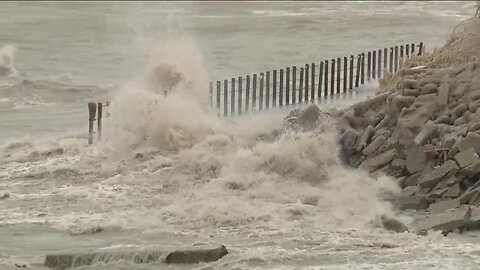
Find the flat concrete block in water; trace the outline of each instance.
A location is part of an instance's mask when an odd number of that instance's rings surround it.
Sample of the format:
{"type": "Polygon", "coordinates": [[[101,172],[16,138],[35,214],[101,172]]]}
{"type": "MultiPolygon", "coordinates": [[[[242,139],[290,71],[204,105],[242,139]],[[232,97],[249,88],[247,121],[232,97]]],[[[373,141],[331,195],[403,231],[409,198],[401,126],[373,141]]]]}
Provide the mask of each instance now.
{"type": "Polygon", "coordinates": [[[181,250],[177,250],[172,252],[168,254],[165,260],[165,263],[170,264],[192,264],[202,262],[211,262],[216,261],[228,254],[226,247],[222,245],[217,247],[205,247],[201,246],[197,248],[181,250]]]}
{"type": "Polygon", "coordinates": [[[455,159],[457,162],[460,168],[464,168],[470,165],[476,161],[480,159],[479,158],[474,148],[471,147],[466,150],[462,151],[455,155],[455,159]]]}
{"type": "Polygon", "coordinates": [[[452,199],[441,201],[431,204],[430,203],[429,210],[432,213],[441,213],[447,210],[459,207],[461,205],[460,200],[461,199],[455,198],[457,199],[452,199]]]}
{"type": "Polygon", "coordinates": [[[425,197],[416,195],[412,196],[406,196],[398,197],[396,201],[395,200],[395,205],[398,209],[403,210],[411,209],[418,210],[423,210],[428,208],[429,204],[425,197]]]}
{"type": "Polygon", "coordinates": [[[411,226],[419,231],[440,230],[446,232],[452,231],[459,228],[463,227],[470,221],[471,213],[471,209],[466,206],[462,206],[462,207],[454,209],[449,210],[445,212],[437,214],[432,214],[427,217],[423,217],[414,221],[411,226]]]}

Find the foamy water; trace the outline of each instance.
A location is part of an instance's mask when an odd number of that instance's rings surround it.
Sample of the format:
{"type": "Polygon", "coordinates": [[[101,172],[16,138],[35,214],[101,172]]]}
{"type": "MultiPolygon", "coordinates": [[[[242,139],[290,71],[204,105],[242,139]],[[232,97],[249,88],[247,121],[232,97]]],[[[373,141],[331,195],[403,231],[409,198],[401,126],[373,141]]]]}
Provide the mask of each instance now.
{"type": "MultiPolygon", "coordinates": [[[[389,201],[401,191],[394,180],[384,176],[373,178],[363,171],[344,167],[339,160],[334,121],[325,115],[317,129],[305,133],[285,129],[283,119],[293,107],[228,119],[220,118],[206,106],[208,79],[339,56],[348,53],[419,39],[429,44],[444,43],[438,25],[445,25],[444,36],[469,8],[466,3],[322,3],[106,3],[97,4],[75,3],[5,3],[0,10],[0,25],[13,25],[8,34],[3,26],[0,31],[14,47],[3,47],[3,66],[11,67],[0,83],[0,136],[5,142],[0,151],[0,196],[8,192],[9,197],[0,201],[0,244],[0,259],[1,268],[14,269],[14,263],[25,263],[40,269],[45,254],[59,252],[82,252],[159,246],[166,249],[198,243],[220,243],[226,245],[231,254],[210,266],[214,269],[477,269],[480,262],[480,246],[475,234],[441,236],[435,233],[425,237],[409,233],[393,234],[381,229],[378,218],[385,213],[410,223],[411,216],[395,211],[389,201]],[[86,100],[112,100],[109,118],[105,120],[105,141],[88,146],[86,138],[86,100]],[[159,65],[172,67],[182,75],[182,82],[165,97],[156,93],[160,84],[152,71],[159,65]],[[375,35],[356,36],[375,28],[375,35]],[[100,227],[105,231],[93,234],[91,230],[100,227]],[[286,39],[285,30],[293,36],[286,39]]],[[[318,103],[322,109],[341,108],[372,95],[376,84],[372,83],[357,92],[318,103]]],[[[95,266],[90,269],[156,269],[167,266],[121,264],[111,266],[95,266]]],[[[211,269],[200,263],[195,269],[211,269]]],[[[192,269],[184,265],[173,269],[192,269]]]]}

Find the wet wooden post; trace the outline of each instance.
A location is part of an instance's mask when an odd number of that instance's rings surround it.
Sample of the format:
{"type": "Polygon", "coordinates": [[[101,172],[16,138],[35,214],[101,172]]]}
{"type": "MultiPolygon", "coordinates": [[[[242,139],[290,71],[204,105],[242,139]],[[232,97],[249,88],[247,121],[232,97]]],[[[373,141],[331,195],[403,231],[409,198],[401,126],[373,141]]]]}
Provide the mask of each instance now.
{"type": "Polygon", "coordinates": [[[353,77],[354,63],[354,57],[352,54],[350,57],[350,61],[349,78],[349,90],[352,90],[353,88],[353,83],[354,75],[353,77]]]}
{"type": "Polygon", "coordinates": [[[377,60],[376,55],[377,51],[373,51],[372,54],[372,77],[375,81],[376,77],[376,73],[377,74],[376,70],[376,66],[377,60]]]}
{"type": "Polygon", "coordinates": [[[277,103],[277,70],[273,70],[273,80],[272,84],[273,86],[273,90],[272,99],[273,107],[276,107],[277,103]]]}
{"type": "Polygon", "coordinates": [[[361,84],[363,85],[365,82],[365,53],[362,53],[361,56],[361,84]]]}
{"type": "Polygon", "coordinates": [[[372,56],[370,50],[367,54],[367,81],[370,82],[371,76],[371,72],[372,68],[371,66],[372,62],[372,58],[371,58],[372,56]]]}
{"type": "Polygon", "coordinates": [[[98,110],[97,125],[97,129],[98,135],[97,133],[98,139],[98,141],[102,141],[102,113],[103,107],[102,103],[98,103],[98,110]]]}
{"type": "Polygon", "coordinates": [[[419,56],[423,54],[423,42],[420,42],[419,46],[419,50],[418,55],[419,56]]]}
{"type": "Polygon", "coordinates": [[[383,54],[384,56],[383,63],[384,61],[383,65],[384,63],[383,68],[385,72],[387,69],[388,52],[388,49],[386,48],[384,48],[384,52],[383,54]]]}
{"type": "Polygon", "coordinates": [[[310,76],[309,70],[309,66],[307,63],[305,66],[305,74],[304,72],[305,78],[304,97],[304,101],[307,102],[308,100],[309,84],[309,74],[310,76]]]}
{"type": "Polygon", "coordinates": [[[227,117],[228,115],[228,80],[224,80],[224,116],[227,117]]]}
{"type": "Polygon", "coordinates": [[[296,86],[297,82],[296,78],[297,70],[296,66],[293,66],[292,69],[292,104],[295,104],[296,102],[296,86]]]}
{"type": "Polygon", "coordinates": [[[243,79],[244,78],[240,77],[238,79],[238,115],[241,115],[242,113],[242,102],[243,92],[242,83],[243,79]]]}
{"type": "Polygon", "coordinates": [[[410,56],[410,46],[411,45],[407,44],[405,45],[406,57],[407,58],[411,57],[410,56]]]}
{"type": "Polygon", "coordinates": [[[340,89],[341,83],[340,84],[341,67],[341,58],[337,58],[337,62],[336,64],[337,68],[336,73],[336,92],[339,93],[340,93],[340,89]]]}
{"type": "Polygon", "coordinates": [[[322,62],[320,62],[319,67],[319,78],[317,91],[318,91],[317,96],[319,99],[322,95],[322,81],[323,77],[324,63],[322,62]]]}
{"type": "Polygon", "coordinates": [[[257,92],[257,74],[253,74],[252,87],[252,111],[256,111],[257,92]]]}
{"type": "Polygon", "coordinates": [[[347,80],[348,64],[348,59],[349,58],[345,57],[343,59],[343,92],[347,92],[347,80]]]}
{"type": "MultiPolygon", "coordinates": [[[[259,98],[259,110],[262,110],[264,105],[264,85],[266,85],[265,79],[265,75],[266,74],[262,73],[260,75],[260,81],[259,98]]],[[[269,74],[268,71],[267,74],[269,74]]]]}
{"type": "Polygon", "coordinates": [[[286,105],[290,105],[290,67],[287,67],[286,70],[286,82],[285,84],[286,88],[285,95],[286,101],[286,105]]]}
{"type": "Polygon", "coordinates": [[[358,54],[356,66],[356,70],[355,83],[355,87],[359,87],[360,77],[360,70],[361,66],[360,68],[361,60],[361,54],[358,54]]]}
{"type": "Polygon", "coordinates": [[[377,76],[378,78],[382,78],[382,50],[378,50],[378,72],[377,76]]]}
{"type": "Polygon", "coordinates": [[[280,69],[280,74],[279,91],[279,106],[283,106],[284,96],[283,92],[284,80],[284,70],[282,69],[280,69]]]}
{"type": "Polygon", "coordinates": [[[325,69],[324,78],[324,97],[328,96],[328,79],[329,69],[329,65],[328,60],[325,60],[325,64],[324,65],[325,69]]]}
{"type": "Polygon", "coordinates": [[[299,81],[299,91],[298,102],[301,103],[302,103],[303,99],[303,92],[304,76],[304,67],[300,68],[299,81]]]}
{"type": "Polygon", "coordinates": [[[89,121],[89,133],[88,142],[89,144],[93,144],[93,143],[94,123],[97,109],[97,104],[94,102],[90,102],[88,103],[89,121]]]}
{"type": "Polygon", "coordinates": [[[392,73],[393,73],[393,49],[391,46],[390,50],[389,61],[389,72],[392,73]]]}
{"type": "Polygon", "coordinates": [[[266,74],[266,86],[265,93],[266,91],[265,98],[265,108],[268,109],[269,109],[270,105],[270,71],[267,71],[266,74]]]}
{"type": "Polygon", "coordinates": [[[398,46],[395,46],[394,49],[394,71],[397,72],[399,68],[398,50],[398,46]]]}
{"type": "Polygon", "coordinates": [[[336,66],[335,59],[332,59],[331,62],[331,66],[330,83],[331,85],[330,90],[330,94],[333,95],[334,95],[335,91],[334,93],[335,75],[335,68],[336,66]]]}
{"type": "Polygon", "coordinates": [[[217,90],[216,103],[217,111],[218,115],[220,113],[221,95],[221,82],[219,81],[217,81],[217,87],[216,92],[217,90]]]}
{"type": "Polygon", "coordinates": [[[231,107],[231,116],[234,116],[235,114],[235,96],[236,92],[235,85],[235,78],[232,78],[231,81],[231,99],[230,103],[231,107]]]}
{"type": "Polygon", "coordinates": [[[311,63],[311,87],[310,96],[310,100],[314,100],[315,98],[315,68],[315,63],[311,63]]]}
{"type": "Polygon", "coordinates": [[[402,45],[400,45],[400,57],[401,63],[400,67],[403,67],[404,59],[404,46],[402,45]]]}
{"type": "Polygon", "coordinates": [[[246,78],[246,88],[245,105],[245,112],[247,112],[249,111],[250,99],[250,75],[247,75],[246,78]]]}
{"type": "Polygon", "coordinates": [[[415,43],[411,43],[411,56],[413,56],[415,51],[415,43]]]}
{"type": "Polygon", "coordinates": [[[210,107],[213,107],[213,84],[211,81],[209,84],[209,95],[210,103],[210,107]]]}

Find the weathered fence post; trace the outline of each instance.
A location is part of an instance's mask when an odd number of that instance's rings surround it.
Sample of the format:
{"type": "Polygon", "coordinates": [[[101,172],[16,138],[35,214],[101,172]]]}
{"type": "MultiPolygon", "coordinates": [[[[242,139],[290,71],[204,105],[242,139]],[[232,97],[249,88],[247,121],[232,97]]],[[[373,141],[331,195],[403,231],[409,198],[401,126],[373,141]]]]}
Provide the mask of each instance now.
{"type": "Polygon", "coordinates": [[[319,73],[318,73],[319,75],[317,91],[318,91],[317,96],[319,98],[321,97],[322,89],[322,83],[323,75],[324,63],[322,62],[320,62],[319,67],[319,73]]]}
{"type": "Polygon", "coordinates": [[[293,66],[292,71],[292,104],[295,104],[296,102],[296,88],[297,82],[296,78],[297,70],[296,66],[293,66]]]}
{"type": "Polygon", "coordinates": [[[360,72],[361,66],[360,68],[361,62],[361,54],[358,54],[356,66],[356,72],[355,83],[355,87],[358,87],[359,86],[360,76],[360,72]]]}
{"type": "Polygon", "coordinates": [[[381,78],[382,78],[382,50],[380,50],[382,49],[378,50],[378,76],[376,77],[381,78]]]}
{"type": "Polygon", "coordinates": [[[419,56],[423,54],[423,42],[420,42],[419,46],[419,50],[418,55],[419,56]]]}
{"type": "Polygon", "coordinates": [[[256,111],[257,91],[257,80],[258,80],[257,76],[258,76],[257,74],[253,74],[252,83],[252,111],[256,111]]]}
{"type": "Polygon", "coordinates": [[[410,56],[410,45],[408,44],[405,45],[406,54],[406,58],[409,58],[410,56]]]}
{"type": "Polygon", "coordinates": [[[307,63],[305,66],[305,74],[304,72],[305,78],[304,97],[304,101],[307,102],[308,100],[309,84],[309,74],[310,76],[309,70],[309,66],[307,63]]]}
{"type": "Polygon", "coordinates": [[[250,75],[247,75],[246,78],[246,89],[245,112],[247,112],[249,111],[250,99],[250,75]]]}
{"type": "Polygon", "coordinates": [[[273,89],[272,93],[273,91],[272,99],[273,107],[276,107],[277,103],[277,70],[273,70],[273,83],[272,81],[273,89]]]}
{"type": "Polygon", "coordinates": [[[389,65],[389,72],[392,73],[393,73],[393,49],[391,46],[390,50],[389,65]]]}
{"type": "Polygon", "coordinates": [[[231,99],[230,103],[231,107],[231,115],[234,116],[235,114],[235,96],[236,92],[235,85],[235,78],[232,78],[231,81],[231,99]]]}
{"type": "Polygon", "coordinates": [[[336,93],[340,93],[340,83],[341,67],[341,58],[337,58],[336,63],[337,70],[336,71],[336,93]]]}
{"type": "Polygon", "coordinates": [[[394,62],[395,67],[394,71],[397,72],[399,68],[398,50],[398,46],[395,46],[394,49],[395,50],[394,53],[395,53],[394,62]]]}
{"type": "Polygon", "coordinates": [[[103,107],[102,103],[98,103],[98,108],[97,125],[97,129],[98,135],[97,133],[98,139],[98,141],[102,141],[102,111],[103,107]]]}
{"type": "Polygon", "coordinates": [[[243,94],[242,83],[243,78],[241,77],[239,77],[238,80],[238,115],[241,115],[242,113],[242,98],[243,94]]]}
{"type": "Polygon", "coordinates": [[[224,80],[224,115],[225,117],[228,116],[228,80],[224,80]]]}
{"type": "Polygon", "coordinates": [[[286,101],[286,105],[290,105],[290,67],[287,67],[286,70],[286,84],[285,82],[286,89],[285,94],[286,101]]]}
{"type": "Polygon", "coordinates": [[[415,43],[411,43],[411,54],[413,57],[415,50],[415,43]]]}
{"type": "Polygon", "coordinates": [[[383,65],[384,73],[387,69],[387,66],[388,52],[387,48],[384,48],[384,67],[383,65]]]}
{"type": "Polygon", "coordinates": [[[89,102],[88,104],[89,120],[89,132],[88,143],[91,144],[93,143],[94,123],[95,117],[97,109],[97,104],[93,102],[89,102]]]}
{"type": "Polygon", "coordinates": [[[334,95],[335,91],[335,87],[334,89],[335,83],[335,77],[336,63],[335,59],[332,59],[331,62],[331,74],[330,83],[331,85],[330,90],[330,94],[333,95],[334,95]]]}
{"type": "Polygon", "coordinates": [[[404,47],[402,44],[400,47],[400,57],[402,65],[401,65],[403,68],[404,59],[405,61],[404,56],[404,47]]]}
{"type": "Polygon", "coordinates": [[[365,53],[362,53],[361,56],[361,84],[363,85],[365,82],[365,53]]]}
{"type": "Polygon", "coordinates": [[[328,60],[325,60],[325,66],[324,64],[325,69],[324,78],[324,97],[328,96],[328,81],[329,67],[328,60]]]}
{"type": "Polygon", "coordinates": [[[221,104],[220,106],[221,100],[221,82],[219,81],[217,81],[217,95],[216,100],[217,110],[217,114],[220,114],[220,110],[221,104]]]}
{"type": "Polygon", "coordinates": [[[372,56],[370,50],[367,54],[367,81],[370,82],[371,76],[371,72],[372,68],[371,66],[372,58],[371,58],[372,56]]]}
{"type": "Polygon", "coordinates": [[[315,98],[315,68],[315,63],[311,63],[311,87],[310,100],[314,100],[315,98]]]}
{"type": "Polygon", "coordinates": [[[377,51],[373,51],[372,54],[372,78],[375,79],[376,79],[376,66],[377,60],[376,55],[377,51]]]}
{"type": "Polygon", "coordinates": [[[283,106],[283,102],[284,98],[283,91],[284,75],[284,70],[282,69],[280,69],[280,76],[279,93],[279,106],[283,106]]]}
{"type": "Polygon", "coordinates": [[[350,62],[349,83],[349,90],[352,90],[353,88],[353,81],[354,75],[353,77],[354,63],[354,57],[352,54],[350,57],[350,62]]]}
{"type": "Polygon", "coordinates": [[[210,103],[210,107],[213,107],[213,84],[211,81],[209,84],[209,95],[210,103]]]}
{"type": "Polygon", "coordinates": [[[267,71],[266,74],[266,86],[265,93],[266,91],[265,98],[265,107],[267,110],[270,106],[270,71],[267,71]]]}
{"type": "MultiPolygon", "coordinates": [[[[259,110],[261,110],[263,109],[264,101],[264,84],[265,86],[267,85],[265,75],[264,73],[261,73],[260,83],[259,98],[259,110]]],[[[268,76],[269,78],[269,72],[267,72],[268,76]]]]}
{"type": "Polygon", "coordinates": [[[303,99],[303,91],[304,75],[304,68],[302,67],[300,68],[299,81],[299,91],[298,102],[301,103],[302,103],[303,99]]]}
{"type": "Polygon", "coordinates": [[[349,58],[345,57],[343,59],[343,92],[346,92],[347,90],[347,79],[348,65],[347,67],[348,63],[348,59],[349,58]]]}

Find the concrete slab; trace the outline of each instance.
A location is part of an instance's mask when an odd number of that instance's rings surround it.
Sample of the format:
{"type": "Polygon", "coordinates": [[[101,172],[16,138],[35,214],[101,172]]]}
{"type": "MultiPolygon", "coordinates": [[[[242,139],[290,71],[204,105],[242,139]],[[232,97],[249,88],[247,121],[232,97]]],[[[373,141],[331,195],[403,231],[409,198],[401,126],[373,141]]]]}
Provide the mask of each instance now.
{"type": "Polygon", "coordinates": [[[413,145],[407,152],[407,157],[405,162],[406,168],[410,174],[414,174],[424,169],[426,165],[426,155],[423,150],[422,148],[417,145],[413,145]]]}
{"type": "Polygon", "coordinates": [[[403,210],[411,209],[418,210],[423,210],[428,208],[429,204],[425,197],[416,195],[414,196],[406,196],[398,197],[395,202],[394,204],[398,209],[403,210]]]}
{"type": "Polygon", "coordinates": [[[363,154],[367,155],[367,156],[371,155],[377,151],[387,140],[388,139],[382,136],[379,136],[374,140],[366,147],[363,150],[363,154]]]}
{"type": "Polygon", "coordinates": [[[470,221],[471,214],[471,210],[468,206],[463,206],[458,208],[449,210],[445,212],[437,214],[432,214],[427,217],[422,217],[412,222],[411,227],[419,231],[440,230],[444,232],[448,232],[463,227],[470,221]]]}
{"type": "Polygon", "coordinates": [[[439,106],[443,108],[447,106],[448,104],[449,99],[450,95],[450,85],[447,83],[442,83],[439,88],[438,91],[439,91],[438,95],[438,99],[437,99],[439,106]]]}
{"type": "Polygon", "coordinates": [[[373,172],[383,167],[388,164],[397,156],[397,152],[396,149],[392,149],[388,151],[380,154],[376,156],[367,158],[367,159],[360,164],[359,168],[365,169],[369,172],[373,172]]]}
{"type": "Polygon", "coordinates": [[[455,172],[459,169],[458,166],[456,162],[452,160],[448,160],[440,166],[429,173],[420,179],[419,184],[421,188],[425,189],[429,189],[433,188],[446,176],[450,173],[454,173],[455,172]]]}
{"type": "Polygon", "coordinates": [[[473,132],[468,132],[467,136],[458,140],[458,147],[460,151],[464,151],[470,148],[474,148],[477,154],[479,154],[480,152],[480,134],[473,132]]]}
{"type": "Polygon", "coordinates": [[[452,186],[447,190],[447,192],[442,195],[445,198],[458,198],[461,194],[462,190],[459,184],[456,184],[452,186]]]}
{"type": "Polygon", "coordinates": [[[447,210],[459,207],[461,205],[460,200],[461,199],[455,198],[457,199],[452,199],[441,201],[431,204],[430,203],[429,210],[432,213],[441,213],[446,211],[447,210]]]}
{"type": "Polygon", "coordinates": [[[479,157],[474,148],[471,147],[467,149],[463,151],[462,151],[455,155],[455,159],[460,168],[464,168],[479,160],[479,157]]]}

